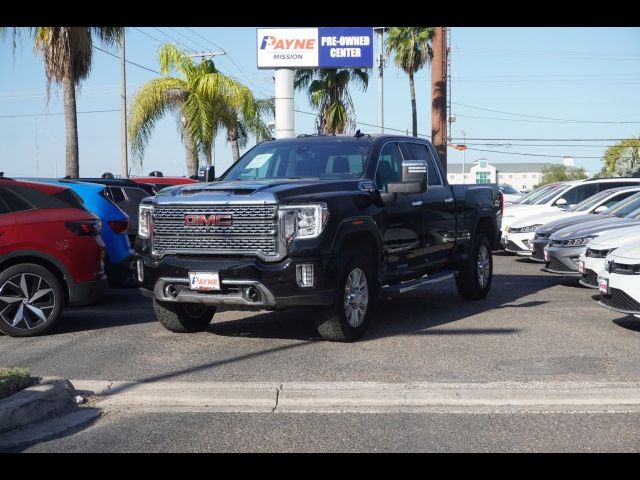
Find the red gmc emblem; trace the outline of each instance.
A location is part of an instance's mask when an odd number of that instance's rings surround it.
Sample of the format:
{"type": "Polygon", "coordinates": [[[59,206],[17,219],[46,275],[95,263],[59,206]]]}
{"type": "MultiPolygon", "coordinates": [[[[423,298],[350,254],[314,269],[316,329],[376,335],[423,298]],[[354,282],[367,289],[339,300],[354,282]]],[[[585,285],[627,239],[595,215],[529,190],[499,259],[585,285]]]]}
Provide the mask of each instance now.
{"type": "Polygon", "coordinates": [[[189,226],[207,226],[211,225],[224,226],[231,226],[233,223],[231,214],[213,214],[209,215],[201,214],[188,214],[184,216],[184,225],[189,226]]]}

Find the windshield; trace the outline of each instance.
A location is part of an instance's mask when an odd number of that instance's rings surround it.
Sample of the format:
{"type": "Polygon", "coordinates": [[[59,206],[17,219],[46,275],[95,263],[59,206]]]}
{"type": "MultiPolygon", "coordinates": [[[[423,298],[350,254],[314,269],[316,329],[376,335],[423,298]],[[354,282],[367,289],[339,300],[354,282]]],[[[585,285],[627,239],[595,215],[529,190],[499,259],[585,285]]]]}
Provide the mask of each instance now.
{"type": "Polygon", "coordinates": [[[510,185],[505,184],[499,186],[500,191],[504,193],[505,194],[516,194],[516,195],[520,194],[520,192],[510,185]]]}
{"type": "Polygon", "coordinates": [[[609,196],[613,192],[605,190],[585,199],[581,202],[575,205],[566,211],[575,212],[580,212],[587,211],[591,208],[596,206],[599,203],[605,198],[609,196]]]}
{"type": "Polygon", "coordinates": [[[605,215],[612,216],[623,217],[631,213],[640,208],[640,192],[618,203],[615,207],[608,209],[605,213],[605,215]]]}
{"type": "Polygon", "coordinates": [[[529,203],[539,205],[544,204],[556,197],[558,195],[570,188],[570,185],[556,185],[536,198],[531,199],[529,203]]]}
{"type": "Polygon", "coordinates": [[[556,184],[551,185],[545,185],[538,188],[519,198],[515,203],[522,204],[529,204],[529,201],[533,199],[538,197],[546,192],[556,184]]]}
{"type": "Polygon", "coordinates": [[[333,138],[329,141],[285,141],[271,142],[259,145],[248,152],[222,176],[222,180],[250,180],[296,178],[343,179],[354,179],[362,176],[366,159],[372,143],[359,140],[337,140],[333,138]]]}

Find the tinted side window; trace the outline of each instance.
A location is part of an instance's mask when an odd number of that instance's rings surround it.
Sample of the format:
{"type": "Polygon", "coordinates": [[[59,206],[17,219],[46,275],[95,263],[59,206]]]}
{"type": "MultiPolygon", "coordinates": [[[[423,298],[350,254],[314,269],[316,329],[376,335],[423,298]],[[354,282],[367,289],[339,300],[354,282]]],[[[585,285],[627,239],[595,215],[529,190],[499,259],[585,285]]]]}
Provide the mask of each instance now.
{"type": "Polygon", "coordinates": [[[639,180],[635,182],[628,181],[630,182],[610,182],[600,183],[599,186],[599,190],[601,191],[613,188],[632,186],[636,186],[640,184],[639,180]]]}
{"type": "Polygon", "coordinates": [[[108,191],[107,195],[110,199],[113,202],[117,204],[125,201],[126,199],[125,195],[120,187],[108,187],[106,190],[108,191]]]}
{"type": "Polygon", "coordinates": [[[578,203],[585,199],[590,197],[598,192],[598,184],[588,184],[586,185],[582,185],[572,188],[560,197],[565,199],[569,205],[573,205],[578,203]]]}
{"type": "Polygon", "coordinates": [[[6,188],[0,188],[0,195],[7,207],[8,211],[12,213],[34,209],[35,207],[34,205],[15,192],[6,188]]]}
{"type": "Polygon", "coordinates": [[[414,143],[407,143],[405,144],[409,154],[409,159],[416,160],[426,160],[428,167],[428,185],[432,186],[437,185],[442,185],[437,171],[433,163],[433,160],[429,154],[425,145],[418,144],[414,143]]]}
{"type": "Polygon", "coordinates": [[[604,205],[608,208],[609,208],[636,193],[638,192],[625,192],[617,195],[610,199],[606,202],[602,205],[604,205]]]}
{"type": "Polygon", "coordinates": [[[401,181],[402,175],[402,156],[397,143],[393,142],[385,144],[380,152],[376,175],[376,184],[378,189],[386,191],[388,183],[401,181]]]}
{"type": "Polygon", "coordinates": [[[10,213],[10,211],[7,205],[3,199],[2,197],[2,193],[0,190],[0,215],[10,213]]]}
{"type": "Polygon", "coordinates": [[[131,188],[125,187],[126,194],[130,201],[134,203],[139,203],[146,197],[151,196],[147,192],[139,188],[131,188]]]}

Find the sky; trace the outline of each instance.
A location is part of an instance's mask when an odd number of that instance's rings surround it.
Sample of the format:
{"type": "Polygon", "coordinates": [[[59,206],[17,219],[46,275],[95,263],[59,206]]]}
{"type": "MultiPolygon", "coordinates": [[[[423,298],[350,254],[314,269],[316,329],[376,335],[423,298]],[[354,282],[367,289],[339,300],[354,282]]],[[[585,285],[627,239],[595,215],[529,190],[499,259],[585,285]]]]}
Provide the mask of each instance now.
{"type": "MultiPolygon", "coordinates": [[[[465,162],[486,158],[491,162],[561,162],[566,155],[574,158],[575,164],[593,174],[600,170],[602,153],[618,139],[640,136],[640,28],[555,28],[451,27],[451,112],[456,118],[450,133],[453,143],[466,143],[465,162]]],[[[42,58],[34,53],[32,41],[25,35],[13,53],[10,35],[0,41],[0,169],[7,176],[62,177],[65,172],[65,134],[61,86],[52,85],[48,104],[46,98],[46,82],[42,58]]],[[[256,69],[256,27],[130,27],[126,34],[126,53],[127,63],[127,96],[129,101],[144,83],[160,75],[149,70],[159,70],[157,54],[160,44],[172,42],[188,52],[222,51],[226,54],[213,57],[218,69],[248,86],[258,98],[274,96],[274,71],[256,69]]],[[[79,88],[77,99],[81,177],[100,176],[105,170],[120,174],[120,59],[94,49],[92,72],[79,88]]],[[[177,119],[170,114],[158,122],[141,163],[130,156],[130,173],[138,176],[158,169],[166,175],[186,175],[185,152],[177,127],[177,119]]],[[[411,130],[411,112],[408,76],[396,67],[389,58],[384,73],[384,113],[386,133],[405,133],[411,130]]],[[[364,93],[354,86],[351,91],[355,106],[357,127],[366,133],[377,133],[377,69],[370,70],[369,87],[364,93]]],[[[431,136],[430,70],[427,66],[415,75],[419,135],[431,136]]],[[[303,92],[295,92],[295,134],[314,132],[315,115],[303,92]]],[[[231,165],[231,148],[221,133],[215,142],[214,155],[217,175],[231,165]]],[[[463,152],[448,148],[448,163],[461,163],[463,152]]],[[[115,47],[106,49],[119,56],[115,47]]]]}

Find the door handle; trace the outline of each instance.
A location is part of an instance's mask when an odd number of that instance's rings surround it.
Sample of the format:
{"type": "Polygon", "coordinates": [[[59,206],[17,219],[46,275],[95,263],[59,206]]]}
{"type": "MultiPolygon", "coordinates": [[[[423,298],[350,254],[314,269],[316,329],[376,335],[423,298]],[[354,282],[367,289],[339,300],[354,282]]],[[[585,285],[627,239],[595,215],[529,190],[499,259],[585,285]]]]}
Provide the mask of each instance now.
{"type": "Polygon", "coordinates": [[[453,197],[447,197],[449,198],[445,198],[444,201],[446,203],[451,203],[455,200],[454,199],[453,197]]]}
{"type": "Polygon", "coordinates": [[[422,200],[415,200],[417,201],[412,201],[412,206],[420,206],[424,203],[423,202],[422,200]]]}

